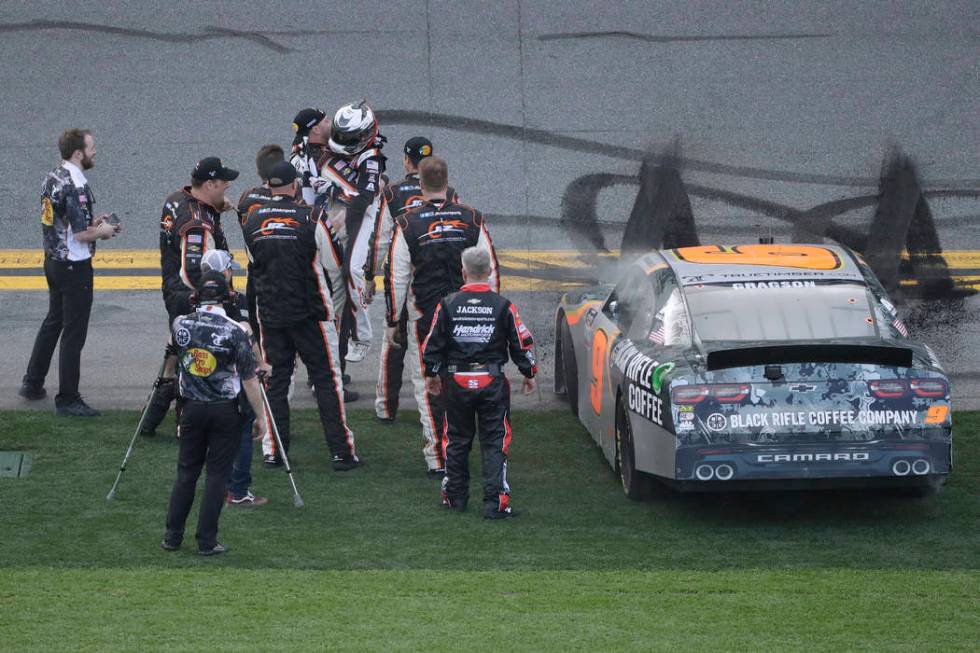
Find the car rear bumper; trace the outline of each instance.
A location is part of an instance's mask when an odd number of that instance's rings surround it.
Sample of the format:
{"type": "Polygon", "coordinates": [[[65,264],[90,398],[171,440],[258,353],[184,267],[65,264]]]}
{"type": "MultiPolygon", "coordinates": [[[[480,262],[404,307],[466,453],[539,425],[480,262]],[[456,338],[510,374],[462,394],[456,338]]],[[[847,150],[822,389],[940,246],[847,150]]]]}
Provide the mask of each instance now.
{"type": "Polygon", "coordinates": [[[702,445],[678,448],[676,458],[676,480],[697,483],[733,483],[741,481],[841,479],[889,479],[892,485],[918,485],[930,477],[944,476],[950,472],[951,446],[948,441],[885,440],[887,441],[795,444],[742,444],[712,447],[702,445]]]}

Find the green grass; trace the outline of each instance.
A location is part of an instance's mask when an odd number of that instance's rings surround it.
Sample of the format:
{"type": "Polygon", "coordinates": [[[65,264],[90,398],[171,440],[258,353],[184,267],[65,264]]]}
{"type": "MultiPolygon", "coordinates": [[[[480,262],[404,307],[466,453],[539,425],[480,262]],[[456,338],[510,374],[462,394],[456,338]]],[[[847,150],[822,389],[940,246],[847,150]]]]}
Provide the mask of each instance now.
{"type": "Polygon", "coordinates": [[[264,508],[227,510],[222,514],[220,539],[234,550],[214,560],[197,557],[190,536],[183,551],[171,555],[158,550],[177,451],[171,438],[140,439],[114,503],[104,501],[135,424],[133,413],[114,413],[93,421],[64,420],[42,413],[0,413],[0,450],[26,451],[35,455],[32,473],[24,479],[0,479],[0,650],[303,649],[433,650],[766,649],[872,650],[977,649],[980,591],[980,414],[956,414],[955,471],[943,493],[928,499],[906,499],[870,492],[674,496],[641,504],[630,502],[584,431],[564,412],[515,415],[510,478],[519,519],[500,524],[479,518],[479,463],[474,456],[470,512],[448,515],[438,505],[438,483],[425,477],[416,420],[407,413],[393,426],[377,426],[365,411],[351,415],[365,467],[343,475],[332,472],[314,413],[295,414],[292,458],[306,509],[295,509],[285,473],[255,467],[253,489],[273,500],[264,508]]]}

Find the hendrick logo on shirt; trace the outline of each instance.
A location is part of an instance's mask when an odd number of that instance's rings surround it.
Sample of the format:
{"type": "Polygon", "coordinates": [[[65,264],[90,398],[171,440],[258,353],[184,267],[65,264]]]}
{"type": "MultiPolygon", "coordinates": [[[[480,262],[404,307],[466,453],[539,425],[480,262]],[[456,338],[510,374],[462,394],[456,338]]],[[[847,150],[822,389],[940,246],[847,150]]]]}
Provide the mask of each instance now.
{"type": "Polygon", "coordinates": [[[460,342],[483,343],[488,343],[493,335],[496,327],[492,324],[474,325],[468,325],[456,324],[453,329],[453,338],[460,342]]]}

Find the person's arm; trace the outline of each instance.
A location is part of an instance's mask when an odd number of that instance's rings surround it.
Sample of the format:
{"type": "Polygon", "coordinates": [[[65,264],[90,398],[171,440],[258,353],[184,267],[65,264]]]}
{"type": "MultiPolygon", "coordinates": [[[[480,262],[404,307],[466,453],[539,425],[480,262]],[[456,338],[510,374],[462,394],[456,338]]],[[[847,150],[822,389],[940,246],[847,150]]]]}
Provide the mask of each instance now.
{"type": "Polygon", "coordinates": [[[271,374],[272,367],[266,362],[258,344],[258,340],[253,331],[250,324],[241,320],[238,324],[246,334],[251,347],[251,351],[256,362],[256,367],[257,371],[267,374],[271,374]]]}
{"type": "Polygon", "coordinates": [[[116,228],[106,222],[100,222],[92,226],[86,227],[84,231],[79,232],[72,229],[75,240],[81,243],[86,243],[98,240],[105,240],[114,237],[117,233],[116,228]]]}
{"type": "MultiPolygon", "coordinates": [[[[374,201],[381,189],[381,183],[382,163],[379,155],[365,158],[358,166],[355,193],[349,200],[347,208],[347,221],[349,225],[360,225],[368,208],[374,201]]],[[[358,235],[349,233],[352,240],[358,235]]]]}
{"type": "Polygon", "coordinates": [[[386,285],[386,320],[389,327],[397,326],[401,311],[405,305],[412,274],[411,254],[404,233],[405,223],[399,218],[396,226],[388,256],[388,265],[386,285]]]}
{"type": "Polygon", "coordinates": [[[339,319],[343,314],[347,296],[343,271],[343,248],[329,220],[326,203],[322,203],[313,215],[318,262],[327,277],[330,286],[332,303],[335,319],[339,319]]]}
{"type": "Polygon", "coordinates": [[[296,170],[300,182],[301,196],[304,202],[312,207],[316,198],[316,191],[313,186],[314,180],[309,166],[308,145],[308,138],[304,136],[299,143],[295,144],[289,160],[296,170]]]}
{"type": "Polygon", "coordinates": [[[390,203],[392,195],[390,188],[386,188],[376,214],[369,244],[369,252],[364,269],[366,282],[373,295],[374,279],[378,272],[380,262],[384,260],[390,247],[393,223],[390,211],[390,203]]]}
{"type": "Polygon", "coordinates": [[[193,223],[182,229],[178,236],[180,240],[181,258],[180,277],[186,287],[194,290],[201,277],[201,261],[205,253],[214,247],[214,240],[210,231],[200,223],[193,223]]]}
{"type": "Polygon", "coordinates": [[[250,405],[256,417],[253,424],[252,433],[253,439],[257,440],[261,439],[265,436],[266,426],[265,412],[258,377],[253,375],[250,379],[242,380],[242,386],[245,392],[250,405]]]}
{"type": "Polygon", "coordinates": [[[510,357],[525,378],[522,385],[523,393],[528,394],[534,390],[535,384],[533,380],[538,370],[533,345],[533,337],[529,329],[523,324],[516,307],[508,301],[507,311],[504,317],[506,328],[507,341],[510,357]]]}
{"type": "Polygon", "coordinates": [[[490,257],[491,268],[488,283],[491,289],[495,292],[500,293],[500,282],[497,259],[491,238],[484,222],[482,213],[476,212],[478,220],[476,221],[479,226],[480,231],[476,246],[487,251],[490,257]]]}
{"type": "Polygon", "coordinates": [[[430,394],[437,395],[441,394],[441,380],[440,375],[446,364],[448,349],[448,343],[447,313],[441,300],[437,307],[427,335],[421,347],[424,366],[424,374],[426,378],[426,387],[430,394]]]}
{"type": "Polygon", "coordinates": [[[256,417],[253,427],[253,438],[259,439],[264,435],[266,423],[264,405],[256,371],[256,360],[253,354],[244,328],[239,337],[235,338],[236,368],[241,379],[243,389],[256,417]]]}

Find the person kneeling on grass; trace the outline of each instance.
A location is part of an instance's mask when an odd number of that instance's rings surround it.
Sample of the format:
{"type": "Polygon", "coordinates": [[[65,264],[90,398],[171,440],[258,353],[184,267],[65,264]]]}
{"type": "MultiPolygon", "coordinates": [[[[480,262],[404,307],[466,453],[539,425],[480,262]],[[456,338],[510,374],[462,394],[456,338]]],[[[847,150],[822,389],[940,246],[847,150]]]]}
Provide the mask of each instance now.
{"type": "Polygon", "coordinates": [[[484,485],[483,512],[486,519],[506,519],[516,515],[510,505],[510,489],[507,479],[507,462],[511,437],[509,417],[510,385],[502,371],[509,355],[524,377],[523,390],[526,395],[534,390],[537,370],[532,336],[512,303],[492,290],[487,282],[491,272],[491,254],[484,248],[472,247],[462,252],[462,266],[465,285],[457,292],[442,299],[436,309],[430,332],[422,346],[427,390],[435,396],[445,393],[446,425],[441,445],[446,462],[446,473],[442,483],[442,504],[451,510],[464,511],[467,505],[469,482],[468,457],[478,425],[483,463],[484,485]]]}
{"type": "Polygon", "coordinates": [[[180,410],[178,425],[179,450],[177,476],[171,496],[162,548],[169,551],[178,550],[183,539],[186,520],[193,502],[196,484],[203,467],[207,462],[207,474],[196,534],[199,554],[207,556],[223,553],[228,549],[217,541],[218,521],[225,496],[226,483],[240,442],[238,396],[243,388],[254,413],[262,418],[253,421],[252,436],[259,439],[264,434],[266,421],[261,392],[256,372],[256,361],[250,346],[250,337],[244,325],[234,321],[226,315],[222,305],[228,298],[230,289],[224,274],[215,270],[202,274],[197,293],[199,310],[175,319],[172,326],[173,341],[178,349],[178,383],[180,410]]]}

